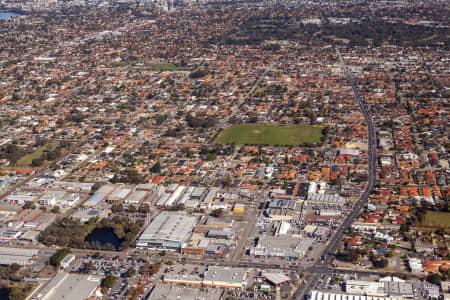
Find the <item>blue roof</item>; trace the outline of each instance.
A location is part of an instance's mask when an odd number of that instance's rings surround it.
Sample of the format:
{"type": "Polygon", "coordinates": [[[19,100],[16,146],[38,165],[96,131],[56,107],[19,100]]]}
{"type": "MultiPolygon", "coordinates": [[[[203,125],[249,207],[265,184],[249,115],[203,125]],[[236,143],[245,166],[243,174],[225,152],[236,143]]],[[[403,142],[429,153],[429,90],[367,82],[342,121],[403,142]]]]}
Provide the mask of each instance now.
{"type": "Polygon", "coordinates": [[[106,198],[107,194],[97,193],[93,195],[83,204],[86,205],[96,205],[102,201],[102,200],[106,198]]]}

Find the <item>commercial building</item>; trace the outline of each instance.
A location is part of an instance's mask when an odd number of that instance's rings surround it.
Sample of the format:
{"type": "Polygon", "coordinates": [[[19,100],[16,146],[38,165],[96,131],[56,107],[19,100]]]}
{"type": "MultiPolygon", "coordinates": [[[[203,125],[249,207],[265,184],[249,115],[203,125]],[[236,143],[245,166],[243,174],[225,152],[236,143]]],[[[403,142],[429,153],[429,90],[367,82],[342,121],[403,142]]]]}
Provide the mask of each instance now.
{"type": "Polygon", "coordinates": [[[208,300],[218,300],[222,298],[224,291],[223,289],[214,289],[204,290],[199,288],[191,287],[176,287],[162,284],[158,284],[151,292],[147,300],[176,300],[185,299],[208,300]]]}
{"type": "Polygon", "coordinates": [[[228,239],[233,239],[235,235],[235,232],[231,231],[215,230],[209,230],[207,234],[207,237],[211,238],[228,239]]]}
{"type": "Polygon", "coordinates": [[[90,197],[86,202],[84,202],[83,206],[88,207],[94,207],[101,203],[102,201],[106,199],[107,195],[102,193],[96,193],[90,197]]]}
{"type": "Polygon", "coordinates": [[[70,267],[70,266],[75,260],[75,255],[71,254],[69,254],[62,259],[60,264],[62,268],[66,269],[70,267]]]}
{"type": "Polygon", "coordinates": [[[346,292],[352,294],[372,296],[381,297],[405,297],[409,298],[414,297],[414,292],[412,284],[410,283],[394,277],[390,278],[389,277],[379,282],[366,281],[352,280],[346,280],[346,292]]]}
{"type": "Polygon", "coordinates": [[[191,195],[193,192],[195,188],[196,187],[190,186],[189,186],[177,201],[177,204],[183,204],[183,205],[190,199],[191,195]]]}
{"type": "Polygon", "coordinates": [[[170,198],[171,194],[166,192],[167,193],[162,194],[158,199],[155,204],[155,206],[161,206],[165,205],[165,204],[169,198],[170,198]]]}
{"type": "Polygon", "coordinates": [[[279,226],[278,226],[276,234],[277,236],[282,235],[283,235],[287,234],[291,226],[290,223],[286,222],[280,222],[279,226]]]}
{"type": "Polygon", "coordinates": [[[175,204],[178,199],[182,194],[184,191],[186,187],[184,186],[177,186],[173,191],[170,196],[164,204],[166,206],[171,206],[175,204]]]}
{"type": "Polygon", "coordinates": [[[218,189],[216,188],[209,188],[209,190],[207,194],[206,195],[203,200],[207,205],[211,205],[214,201],[215,197],[216,199],[216,195],[218,191],[218,189]]]}
{"type": "Polygon", "coordinates": [[[205,194],[207,190],[207,188],[203,187],[196,187],[192,193],[191,193],[190,197],[191,199],[202,200],[202,199],[205,194]]]}
{"type": "Polygon", "coordinates": [[[71,274],[64,272],[60,272],[36,295],[39,299],[46,300],[55,299],[74,300],[87,299],[96,295],[101,296],[100,289],[101,278],[96,276],[89,275],[71,274]]]}
{"type": "Polygon", "coordinates": [[[241,289],[247,287],[247,272],[245,269],[225,267],[215,266],[209,266],[207,269],[200,266],[195,266],[186,265],[182,266],[176,266],[170,271],[164,275],[163,282],[166,283],[194,286],[199,286],[220,288],[236,288],[241,289]]]}
{"type": "Polygon", "coordinates": [[[7,228],[8,227],[2,227],[4,228],[0,228],[0,240],[3,241],[8,241],[17,239],[22,233],[21,231],[7,228]]]}
{"type": "Polygon", "coordinates": [[[26,192],[18,191],[6,197],[5,202],[19,205],[23,205],[25,203],[30,202],[34,202],[38,199],[39,195],[38,193],[34,192],[26,192]]]}
{"type": "Polygon", "coordinates": [[[245,205],[240,203],[238,203],[234,205],[233,212],[243,213],[245,210],[245,205]]]}
{"type": "Polygon", "coordinates": [[[124,203],[127,204],[139,205],[144,199],[147,196],[148,192],[143,190],[135,190],[125,199],[124,203]]]}
{"type": "Polygon", "coordinates": [[[342,205],[345,203],[346,199],[336,194],[315,193],[314,193],[308,193],[308,195],[307,199],[309,202],[320,203],[329,203],[342,205]]]}
{"type": "Polygon", "coordinates": [[[284,208],[294,210],[295,208],[295,201],[293,200],[274,199],[272,199],[269,204],[268,207],[271,208],[284,208]]]}
{"type": "Polygon", "coordinates": [[[247,284],[246,279],[246,272],[244,269],[230,268],[214,266],[210,266],[204,274],[204,278],[203,283],[204,286],[218,287],[229,288],[245,288],[247,284]]]}
{"type": "Polygon", "coordinates": [[[290,278],[284,274],[280,273],[264,272],[263,271],[262,275],[266,280],[275,285],[279,285],[290,281],[290,278]]]}
{"type": "Polygon", "coordinates": [[[410,269],[412,273],[423,273],[424,271],[423,265],[420,259],[416,258],[409,258],[408,263],[410,269]]]}
{"type": "Polygon", "coordinates": [[[198,275],[200,274],[182,273],[171,273],[164,275],[163,282],[165,283],[169,283],[187,285],[201,286],[203,282],[203,279],[198,275]]]}
{"type": "Polygon", "coordinates": [[[312,290],[310,294],[308,296],[308,300],[327,300],[331,299],[336,300],[400,300],[403,298],[399,297],[376,297],[361,295],[354,295],[342,293],[335,293],[312,290]]]}
{"type": "Polygon", "coordinates": [[[276,236],[266,236],[260,237],[256,246],[251,249],[250,254],[257,256],[267,256],[282,257],[295,258],[304,256],[307,250],[313,243],[314,239],[310,238],[296,238],[292,236],[287,234],[276,236]]]}
{"type": "Polygon", "coordinates": [[[131,194],[132,190],[131,188],[125,187],[121,187],[108,196],[108,202],[112,204],[119,204],[121,203],[131,194]]]}
{"type": "Polygon", "coordinates": [[[230,228],[232,227],[234,223],[234,219],[224,219],[209,217],[205,225],[210,226],[218,227],[223,228],[230,228]]]}
{"type": "Polygon", "coordinates": [[[163,249],[179,251],[185,242],[188,238],[196,224],[196,217],[192,216],[185,212],[175,212],[163,211],[150,223],[137,240],[137,247],[142,248],[163,249]]]}
{"type": "Polygon", "coordinates": [[[293,219],[295,213],[294,210],[282,208],[269,208],[264,211],[265,216],[269,218],[272,221],[289,221],[293,219]]]}
{"type": "Polygon", "coordinates": [[[78,219],[83,223],[87,222],[92,218],[97,216],[100,220],[106,217],[107,217],[111,210],[107,209],[97,209],[81,207],[76,210],[72,216],[72,218],[78,219]]]}

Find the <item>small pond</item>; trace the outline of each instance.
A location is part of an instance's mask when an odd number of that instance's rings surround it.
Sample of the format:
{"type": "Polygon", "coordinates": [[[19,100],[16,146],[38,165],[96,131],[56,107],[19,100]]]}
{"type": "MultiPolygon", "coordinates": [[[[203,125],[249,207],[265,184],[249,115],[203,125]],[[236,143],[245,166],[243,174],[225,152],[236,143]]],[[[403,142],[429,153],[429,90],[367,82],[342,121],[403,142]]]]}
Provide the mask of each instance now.
{"type": "Polygon", "coordinates": [[[114,246],[115,250],[118,250],[121,244],[121,242],[117,237],[114,232],[112,228],[96,228],[86,237],[86,241],[87,241],[91,244],[97,243],[103,246],[108,243],[114,246]]]}

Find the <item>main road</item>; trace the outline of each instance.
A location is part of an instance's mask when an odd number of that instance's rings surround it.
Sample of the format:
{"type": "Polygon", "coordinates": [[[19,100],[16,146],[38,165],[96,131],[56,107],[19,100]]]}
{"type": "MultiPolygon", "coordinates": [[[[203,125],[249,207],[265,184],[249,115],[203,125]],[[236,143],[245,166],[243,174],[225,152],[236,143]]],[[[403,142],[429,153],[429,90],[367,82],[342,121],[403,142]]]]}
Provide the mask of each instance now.
{"type": "Polygon", "coordinates": [[[337,249],[340,240],[341,240],[346,229],[350,227],[359,214],[364,205],[368,202],[369,197],[376,183],[376,146],[377,142],[376,137],[376,131],[366,105],[364,101],[361,97],[357,88],[355,80],[349,71],[338,48],[336,48],[336,51],[346,78],[352,89],[355,98],[366,122],[368,129],[368,181],[364,191],[353,207],[351,211],[346,217],[330,240],[323,252],[322,259],[317,260],[314,265],[307,270],[305,279],[300,285],[291,299],[302,299],[306,293],[307,295],[312,286],[311,284],[316,283],[320,273],[328,273],[329,268],[328,266],[331,262],[337,249]]]}

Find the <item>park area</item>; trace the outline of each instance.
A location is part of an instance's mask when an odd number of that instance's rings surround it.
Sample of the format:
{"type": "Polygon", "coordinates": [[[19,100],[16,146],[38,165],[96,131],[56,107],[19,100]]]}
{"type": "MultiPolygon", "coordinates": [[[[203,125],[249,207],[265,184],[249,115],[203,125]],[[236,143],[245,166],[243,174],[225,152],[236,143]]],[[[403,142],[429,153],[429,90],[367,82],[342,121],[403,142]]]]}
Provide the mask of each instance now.
{"type": "Polygon", "coordinates": [[[24,167],[37,166],[42,165],[47,159],[52,160],[58,157],[60,155],[58,154],[54,155],[50,157],[46,156],[43,156],[44,152],[49,153],[53,153],[57,147],[59,143],[53,142],[51,143],[47,143],[37,148],[32,152],[28,154],[25,155],[19,159],[15,165],[19,167],[24,167]],[[37,160],[41,160],[39,164],[36,164],[37,160]],[[35,160],[35,164],[33,164],[33,160],[35,160]]]}
{"type": "Polygon", "coordinates": [[[427,211],[425,215],[425,220],[424,225],[428,227],[434,227],[438,228],[441,227],[446,229],[450,228],[450,213],[446,212],[432,211],[427,211]]]}
{"type": "Polygon", "coordinates": [[[189,69],[185,67],[178,67],[171,63],[156,63],[158,64],[153,64],[151,65],[151,69],[154,71],[185,71],[189,69]]]}
{"type": "Polygon", "coordinates": [[[217,140],[218,143],[223,144],[258,145],[281,146],[295,146],[306,145],[304,146],[320,145],[323,133],[324,126],[306,125],[293,125],[289,126],[273,125],[249,124],[244,125],[233,125],[225,129],[219,136],[217,140]]]}

